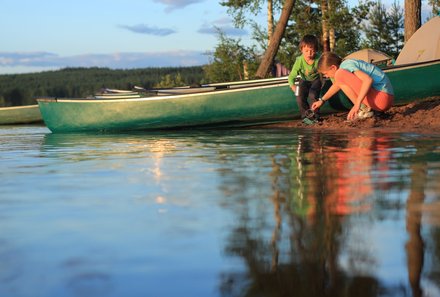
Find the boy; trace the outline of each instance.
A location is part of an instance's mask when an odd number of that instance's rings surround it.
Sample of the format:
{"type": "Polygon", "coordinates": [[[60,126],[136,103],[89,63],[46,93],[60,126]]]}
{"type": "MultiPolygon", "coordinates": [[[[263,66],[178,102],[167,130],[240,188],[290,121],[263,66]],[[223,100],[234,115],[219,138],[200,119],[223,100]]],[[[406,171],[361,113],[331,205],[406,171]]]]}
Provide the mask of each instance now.
{"type": "Polygon", "coordinates": [[[309,119],[307,116],[307,111],[311,108],[308,101],[309,97],[313,104],[319,97],[321,89],[321,78],[318,71],[318,62],[319,58],[317,54],[319,46],[318,39],[312,35],[305,35],[300,42],[299,47],[302,54],[301,56],[297,57],[288,78],[289,85],[293,92],[296,92],[296,98],[302,119],[305,124],[312,124],[316,123],[316,119],[309,119]],[[299,82],[295,86],[295,79],[299,76],[299,82]]]}

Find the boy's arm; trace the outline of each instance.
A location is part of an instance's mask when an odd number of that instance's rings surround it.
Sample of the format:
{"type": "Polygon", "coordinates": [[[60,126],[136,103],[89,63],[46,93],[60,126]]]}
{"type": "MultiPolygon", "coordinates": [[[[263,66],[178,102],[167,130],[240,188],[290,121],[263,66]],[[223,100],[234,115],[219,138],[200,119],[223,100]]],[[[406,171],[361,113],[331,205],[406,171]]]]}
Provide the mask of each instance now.
{"type": "Polygon", "coordinates": [[[300,62],[298,58],[297,58],[288,77],[288,82],[290,87],[292,87],[294,84],[294,80],[299,73],[300,67],[300,62]]]}

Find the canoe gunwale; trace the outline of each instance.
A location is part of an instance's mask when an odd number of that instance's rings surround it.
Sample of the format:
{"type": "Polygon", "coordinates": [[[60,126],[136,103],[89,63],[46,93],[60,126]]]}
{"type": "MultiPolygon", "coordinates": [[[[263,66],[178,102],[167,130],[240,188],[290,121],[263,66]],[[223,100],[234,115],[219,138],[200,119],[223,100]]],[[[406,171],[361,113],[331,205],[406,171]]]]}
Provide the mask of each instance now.
{"type": "Polygon", "coordinates": [[[43,119],[40,112],[38,104],[32,104],[34,105],[12,106],[4,107],[0,107],[0,125],[18,125],[25,124],[42,123],[43,119]]]}
{"type": "Polygon", "coordinates": [[[385,72],[392,72],[396,70],[402,70],[402,68],[416,68],[422,66],[427,66],[436,64],[440,63],[440,59],[435,59],[437,60],[432,60],[419,62],[404,64],[388,66],[389,67],[380,68],[385,72]]]}
{"type": "Polygon", "coordinates": [[[65,102],[92,103],[105,103],[124,102],[147,101],[163,100],[185,98],[196,96],[212,95],[239,92],[243,92],[251,90],[271,88],[279,87],[288,85],[287,81],[285,82],[280,82],[267,84],[263,84],[243,87],[229,88],[219,89],[207,92],[198,92],[190,93],[176,94],[165,96],[155,96],[132,98],[101,98],[97,99],[93,98],[68,98],[48,97],[44,97],[36,98],[37,102],[65,102]]]}
{"type": "Polygon", "coordinates": [[[0,110],[10,110],[25,109],[34,108],[38,106],[38,104],[33,104],[35,105],[28,105],[18,106],[14,106],[0,107],[0,110]]]}

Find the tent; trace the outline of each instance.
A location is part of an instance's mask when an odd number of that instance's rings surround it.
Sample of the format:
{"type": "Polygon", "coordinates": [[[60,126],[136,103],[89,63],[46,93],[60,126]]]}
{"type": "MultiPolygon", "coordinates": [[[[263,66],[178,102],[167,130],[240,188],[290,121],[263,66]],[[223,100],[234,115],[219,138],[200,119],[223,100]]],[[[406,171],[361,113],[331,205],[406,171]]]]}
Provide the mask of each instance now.
{"type": "Polygon", "coordinates": [[[367,48],[369,49],[363,49],[352,53],[346,56],[344,59],[356,59],[365,61],[370,63],[377,64],[386,64],[387,62],[392,60],[392,58],[386,54],[382,52],[372,49],[367,48]]]}
{"type": "Polygon", "coordinates": [[[433,60],[440,59],[440,16],[436,16],[419,28],[411,37],[406,43],[401,52],[396,60],[396,65],[404,64],[427,61],[433,60]]]}

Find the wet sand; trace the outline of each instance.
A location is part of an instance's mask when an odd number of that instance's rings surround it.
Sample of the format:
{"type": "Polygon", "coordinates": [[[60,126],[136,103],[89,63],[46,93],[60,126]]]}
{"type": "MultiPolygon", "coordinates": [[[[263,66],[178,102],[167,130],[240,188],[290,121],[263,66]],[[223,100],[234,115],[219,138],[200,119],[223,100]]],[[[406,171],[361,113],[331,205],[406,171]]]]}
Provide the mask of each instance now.
{"type": "Polygon", "coordinates": [[[267,125],[264,127],[275,128],[296,128],[319,129],[325,130],[330,129],[335,129],[339,130],[344,129],[351,130],[355,130],[364,128],[385,130],[401,132],[416,132],[440,134],[440,96],[436,96],[423,99],[419,101],[404,105],[394,106],[384,114],[376,117],[363,120],[347,121],[346,118],[348,112],[343,112],[322,116],[323,122],[312,126],[303,124],[301,120],[297,120],[267,125]]]}

